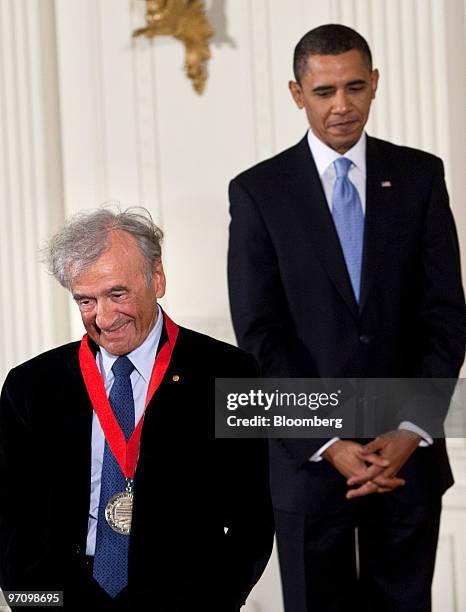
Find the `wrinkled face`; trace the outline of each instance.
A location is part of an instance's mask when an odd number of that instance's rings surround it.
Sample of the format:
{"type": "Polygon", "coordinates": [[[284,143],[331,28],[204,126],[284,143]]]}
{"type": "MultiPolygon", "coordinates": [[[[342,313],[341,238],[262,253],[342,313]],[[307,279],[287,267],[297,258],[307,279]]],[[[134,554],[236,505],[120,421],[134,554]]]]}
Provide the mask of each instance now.
{"type": "Polygon", "coordinates": [[[157,315],[156,301],[165,294],[165,278],[162,263],[158,263],[155,267],[152,280],[148,286],[143,256],[134,237],[123,231],[117,230],[109,233],[108,248],[94,264],[85,270],[72,282],[71,291],[74,299],[79,307],[84,326],[91,339],[114,355],[125,355],[141,345],[154,325],[157,315]]]}
{"type": "Polygon", "coordinates": [[[375,96],[379,76],[377,70],[371,71],[361,53],[357,49],[336,55],[310,55],[307,61],[307,71],[301,78],[301,83],[291,81],[288,86],[299,109],[304,108],[311,128],[316,136],[328,146],[342,154],[352,147],[359,140],[368,118],[372,100],[375,96]]]}

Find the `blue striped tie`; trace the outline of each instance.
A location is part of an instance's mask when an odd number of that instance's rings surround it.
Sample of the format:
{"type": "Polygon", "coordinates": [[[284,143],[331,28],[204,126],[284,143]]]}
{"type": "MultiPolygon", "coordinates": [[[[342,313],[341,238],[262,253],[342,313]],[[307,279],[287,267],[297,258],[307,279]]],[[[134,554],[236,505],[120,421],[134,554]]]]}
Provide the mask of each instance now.
{"type": "MultiPolygon", "coordinates": [[[[128,583],[128,558],[129,536],[117,533],[107,524],[105,517],[105,507],[112,496],[126,490],[126,480],[107,442],[105,442],[104,456],[102,470],[101,484],[93,575],[96,580],[113,599],[128,583]]],[[[134,401],[130,376],[134,366],[126,356],[120,356],[111,367],[115,377],[109,396],[109,402],[127,441],[134,430],[135,420],[134,401]]]]}
{"type": "Polygon", "coordinates": [[[340,157],[333,163],[337,174],[333,192],[332,203],[332,215],[339,238],[350,279],[357,302],[359,302],[360,292],[362,258],[364,231],[364,218],[360,198],[357,190],[348,177],[348,172],[352,162],[348,158],[340,157]]]}

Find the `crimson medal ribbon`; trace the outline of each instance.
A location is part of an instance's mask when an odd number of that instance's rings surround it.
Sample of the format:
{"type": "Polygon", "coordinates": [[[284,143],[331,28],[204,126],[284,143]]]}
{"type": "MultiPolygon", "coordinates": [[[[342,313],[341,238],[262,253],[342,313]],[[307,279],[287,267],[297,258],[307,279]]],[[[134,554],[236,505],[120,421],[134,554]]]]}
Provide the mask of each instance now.
{"type": "Polygon", "coordinates": [[[103,380],[97,366],[96,360],[89,346],[88,336],[86,333],[82,338],[79,350],[79,361],[82,374],[88,394],[103,431],[106,440],[125,477],[129,479],[133,479],[138,459],[140,441],[145,411],[153,396],[160,384],[168,368],[178,335],[179,327],[163,312],[165,326],[168,338],[156,357],[152,371],[143,414],[127,443],[123,433],[110,405],[105,389],[103,380]]]}

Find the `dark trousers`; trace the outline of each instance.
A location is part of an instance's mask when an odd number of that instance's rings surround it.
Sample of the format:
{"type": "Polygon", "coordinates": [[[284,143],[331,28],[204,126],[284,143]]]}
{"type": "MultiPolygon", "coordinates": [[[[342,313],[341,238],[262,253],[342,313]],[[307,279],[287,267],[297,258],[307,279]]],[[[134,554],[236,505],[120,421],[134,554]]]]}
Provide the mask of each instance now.
{"type": "Polygon", "coordinates": [[[392,494],[374,494],[363,498],[349,501],[341,510],[318,519],[280,511],[275,512],[277,539],[284,598],[286,612],[429,612],[431,608],[431,588],[439,530],[441,500],[422,505],[405,504],[392,494]]]}

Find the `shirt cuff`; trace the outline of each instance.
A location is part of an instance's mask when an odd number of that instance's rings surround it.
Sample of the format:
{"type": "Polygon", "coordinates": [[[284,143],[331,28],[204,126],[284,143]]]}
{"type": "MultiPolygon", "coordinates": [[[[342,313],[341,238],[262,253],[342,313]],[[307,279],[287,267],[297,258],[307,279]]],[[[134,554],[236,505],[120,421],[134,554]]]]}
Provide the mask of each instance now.
{"type": "Polygon", "coordinates": [[[341,438],[335,437],[328,441],[322,446],[310,457],[309,461],[314,462],[318,462],[322,460],[323,459],[322,455],[325,451],[328,448],[333,444],[341,438]]]}
{"type": "Polygon", "coordinates": [[[413,423],[409,421],[404,421],[399,424],[398,429],[402,429],[405,430],[410,431],[420,436],[422,439],[419,443],[419,447],[427,447],[433,445],[433,440],[431,436],[424,430],[419,427],[413,423]]]}

